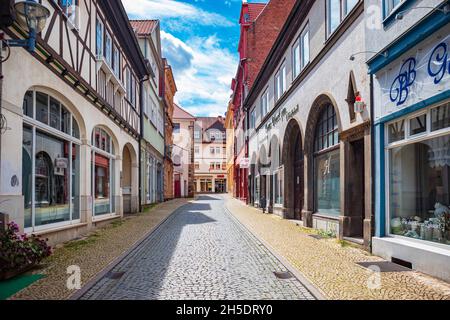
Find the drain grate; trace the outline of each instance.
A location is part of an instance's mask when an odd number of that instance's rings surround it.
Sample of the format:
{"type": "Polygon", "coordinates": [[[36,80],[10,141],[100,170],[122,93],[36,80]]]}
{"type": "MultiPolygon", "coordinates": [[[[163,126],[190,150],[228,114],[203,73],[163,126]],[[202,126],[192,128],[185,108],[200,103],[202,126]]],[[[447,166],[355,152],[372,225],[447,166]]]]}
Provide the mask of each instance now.
{"type": "Polygon", "coordinates": [[[293,275],[288,271],[275,271],[274,274],[277,278],[282,279],[289,279],[293,278],[293,275]]]}
{"type": "Polygon", "coordinates": [[[110,272],[106,274],[106,276],[107,278],[117,280],[115,279],[119,279],[126,273],[123,271],[119,271],[121,272],[110,272]]]}
{"type": "Polygon", "coordinates": [[[378,261],[376,262],[359,262],[355,263],[365,268],[369,268],[381,272],[401,272],[410,271],[412,270],[403,266],[392,262],[386,261],[378,261]]]}

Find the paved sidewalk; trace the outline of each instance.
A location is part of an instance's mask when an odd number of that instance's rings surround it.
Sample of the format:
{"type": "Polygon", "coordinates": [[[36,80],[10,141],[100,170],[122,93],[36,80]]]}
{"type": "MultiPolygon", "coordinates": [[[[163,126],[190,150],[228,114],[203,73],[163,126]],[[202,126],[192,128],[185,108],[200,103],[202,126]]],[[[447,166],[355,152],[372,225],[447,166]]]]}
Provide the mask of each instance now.
{"type": "Polygon", "coordinates": [[[310,236],[317,233],[311,229],[302,228],[291,222],[269,214],[264,214],[258,209],[246,206],[241,202],[226,195],[226,206],[233,215],[259,238],[269,245],[275,252],[285,258],[329,299],[445,299],[450,300],[450,284],[436,279],[416,271],[406,270],[394,272],[375,272],[356,264],[358,262],[379,262],[383,260],[361,249],[341,244],[335,239],[317,239],[310,236]]]}
{"type": "Polygon", "coordinates": [[[173,300],[248,299],[253,300],[270,299],[313,300],[313,295],[294,277],[283,279],[276,276],[273,272],[285,272],[286,268],[271,253],[266,247],[225,210],[222,195],[200,195],[197,200],[179,209],[122,260],[107,274],[102,277],[82,295],[81,299],[102,299],[114,300],[135,299],[139,300],[154,299],[173,300]]]}
{"type": "Polygon", "coordinates": [[[115,220],[110,224],[89,234],[83,239],[69,242],[56,249],[53,255],[44,261],[44,268],[33,272],[47,275],[15,295],[11,299],[67,299],[75,292],[67,289],[66,284],[68,278],[67,267],[73,265],[79,266],[81,270],[82,286],[118,257],[129,249],[151,230],[178,208],[188,203],[188,199],[177,199],[156,205],[149,211],[127,217],[121,220],[115,220]]]}

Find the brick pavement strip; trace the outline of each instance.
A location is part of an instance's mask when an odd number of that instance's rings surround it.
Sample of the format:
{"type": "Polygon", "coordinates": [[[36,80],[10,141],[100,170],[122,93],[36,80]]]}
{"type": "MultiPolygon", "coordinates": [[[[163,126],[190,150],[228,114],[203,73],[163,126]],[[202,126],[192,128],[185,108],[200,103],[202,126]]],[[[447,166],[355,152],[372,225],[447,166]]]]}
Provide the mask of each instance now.
{"type": "Polygon", "coordinates": [[[441,299],[450,300],[450,284],[416,271],[386,272],[373,272],[355,263],[360,262],[372,262],[383,261],[381,258],[374,256],[363,250],[350,246],[343,246],[335,239],[316,239],[309,236],[317,231],[300,227],[290,221],[282,219],[274,215],[264,214],[259,210],[245,205],[241,202],[225,195],[227,209],[244,225],[255,235],[270,246],[277,254],[282,256],[292,265],[329,299],[441,299]]]}
{"type": "Polygon", "coordinates": [[[55,249],[53,255],[45,261],[42,269],[33,272],[47,275],[41,279],[14,295],[11,299],[68,299],[75,291],[67,289],[66,284],[68,276],[67,267],[73,265],[80,266],[83,286],[117,258],[132,247],[178,208],[190,201],[186,199],[176,199],[158,205],[146,212],[130,216],[120,220],[116,220],[107,226],[100,228],[89,234],[83,239],[69,242],[55,249]]]}
{"type": "Polygon", "coordinates": [[[281,279],[275,276],[274,271],[282,272],[287,270],[266,247],[236,221],[224,208],[224,202],[221,196],[211,195],[209,196],[200,196],[198,200],[183,207],[175,213],[111,270],[110,274],[103,277],[85,292],[81,299],[245,299],[256,300],[263,299],[315,299],[297,278],[281,279]],[[116,278],[108,275],[121,273],[121,277],[116,278]]]}

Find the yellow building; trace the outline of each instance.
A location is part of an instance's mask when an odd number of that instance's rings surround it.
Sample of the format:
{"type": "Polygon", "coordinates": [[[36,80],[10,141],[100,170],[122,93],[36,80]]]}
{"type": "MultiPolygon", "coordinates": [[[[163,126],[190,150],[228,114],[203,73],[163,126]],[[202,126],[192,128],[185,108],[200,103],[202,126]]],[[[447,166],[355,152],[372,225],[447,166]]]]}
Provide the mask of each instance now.
{"type": "Polygon", "coordinates": [[[233,195],[234,191],[234,125],[233,120],[234,118],[233,105],[230,100],[230,102],[227,109],[225,121],[226,137],[227,135],[226,142],[226,160],[227,182],[228,186],[227,187],[228,193],[233,195]]]}

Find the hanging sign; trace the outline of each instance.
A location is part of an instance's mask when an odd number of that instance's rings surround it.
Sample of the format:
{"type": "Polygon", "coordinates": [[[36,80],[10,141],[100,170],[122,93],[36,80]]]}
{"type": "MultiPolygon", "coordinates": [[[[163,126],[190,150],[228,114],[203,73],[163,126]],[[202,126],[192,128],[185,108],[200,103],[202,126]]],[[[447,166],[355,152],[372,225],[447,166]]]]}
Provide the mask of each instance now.
{"type": "Polygon", "coordinates": [[[240,168],[244,169],[248,169],[250,164],[250,162],[249,158],[242,158],[239,163],[240,168]]]}
{"type": "Polygon", "coordinates": [[[67,169],[68,167],[68,159],[66,158],[56,158],[55,161],[55,167],[59,169],[67,169]]]}

